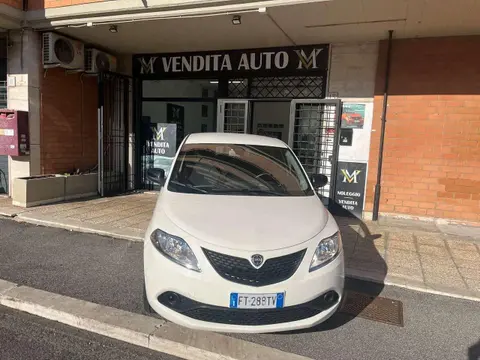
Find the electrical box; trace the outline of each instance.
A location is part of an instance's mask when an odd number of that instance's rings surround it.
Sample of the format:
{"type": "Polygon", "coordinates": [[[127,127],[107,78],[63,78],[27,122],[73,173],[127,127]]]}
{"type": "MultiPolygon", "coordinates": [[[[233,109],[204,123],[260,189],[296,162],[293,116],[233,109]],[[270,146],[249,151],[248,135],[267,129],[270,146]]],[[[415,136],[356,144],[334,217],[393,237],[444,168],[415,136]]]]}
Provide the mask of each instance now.
{"type": "Polygon", "coordinates": [[[29,134],[28,113],[29,112],[5,109],[0,109],[0,155],[19,156],[30,155],[30,143],[29,134]]]}

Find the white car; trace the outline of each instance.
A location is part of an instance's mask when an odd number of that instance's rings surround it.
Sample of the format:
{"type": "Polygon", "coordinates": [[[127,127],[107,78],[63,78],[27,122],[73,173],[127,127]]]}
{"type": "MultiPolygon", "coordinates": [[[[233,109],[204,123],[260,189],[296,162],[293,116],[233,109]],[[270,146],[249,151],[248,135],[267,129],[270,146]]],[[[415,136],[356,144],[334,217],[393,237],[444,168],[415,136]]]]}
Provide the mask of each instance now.
{"type": "Polygon", "coordinates": [[[324,321],[335,313],[342,299],[344,286],[344,259],[341,237],[336,221],[323,205],[316,189],[326,185],[328,179],[323,175],[315,175],[310,180],[292,150],[282,140],[254,135],[215,133],[202,133],[187,136],[182,143],[166,180],[163,169],[149,169],[147,177],[162,186],[144,241],[144,304],[147,311],[189,328],[223,332],[262,333],[292,330],[312,327],[324,321]]]}

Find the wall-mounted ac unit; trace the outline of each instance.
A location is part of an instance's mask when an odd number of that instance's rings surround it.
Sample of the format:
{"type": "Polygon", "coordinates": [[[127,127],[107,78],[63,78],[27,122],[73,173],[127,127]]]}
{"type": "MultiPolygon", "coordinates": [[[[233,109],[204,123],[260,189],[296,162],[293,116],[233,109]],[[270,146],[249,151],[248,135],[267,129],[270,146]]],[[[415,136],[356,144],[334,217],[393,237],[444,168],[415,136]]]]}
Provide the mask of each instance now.
{"type": "Polygon", "coordinates": [[[113,56],[109,54],[99,50],[92,48],[87,48],[85,51],[85,71],[89,73],[98,73],[102,71],[106,71],[115,72],[117,67],[117,59],[113,56]]]}
{"type": "Polygon", "coordinates": [[[82,42],[51,32],[43,33],[43,49],[42,47],[43,63],[45,68],[54,67],[60,67],[73,70],[84,70],[84,45],[82,42]]]}

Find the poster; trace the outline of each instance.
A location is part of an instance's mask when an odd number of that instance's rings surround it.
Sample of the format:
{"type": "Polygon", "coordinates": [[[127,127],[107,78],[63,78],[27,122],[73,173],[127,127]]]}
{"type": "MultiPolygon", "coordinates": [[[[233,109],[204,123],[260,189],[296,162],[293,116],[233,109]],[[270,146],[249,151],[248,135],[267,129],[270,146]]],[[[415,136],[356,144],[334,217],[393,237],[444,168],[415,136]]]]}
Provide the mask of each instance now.
{"type": "Polygon", "coordinates": [[[155,168],[162,168],[165,172],[165,176],[168,176],[171,167],[176,153],[177,145],[177,124],[153,123],[150,126],[150,137],[146,140],[145,153],[143,161],[144,169],[155,168]]]}
{"type": "Polygon", "coordinates": [[[365,188],[367,172],[367,163],[343,162],[338,162],[337,173],[337,177],[335,187],[335,203],[344,210],[342,214],[349,216],[353,216],[361,219],[364,205],[365,188]]]}
{"type": "Polygon", "coordinates": [[[362,129],[364,125],[365,115],[365,104],[343,103],[342,115],[341,126],[343,128],[362,129]]]}

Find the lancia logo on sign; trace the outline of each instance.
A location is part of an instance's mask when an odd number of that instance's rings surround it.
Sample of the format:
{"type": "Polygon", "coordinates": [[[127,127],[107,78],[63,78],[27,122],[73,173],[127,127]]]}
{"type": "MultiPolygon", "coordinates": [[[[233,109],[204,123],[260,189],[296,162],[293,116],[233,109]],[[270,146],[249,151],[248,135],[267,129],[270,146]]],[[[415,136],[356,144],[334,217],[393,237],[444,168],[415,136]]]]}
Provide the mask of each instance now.
{"type": "Polygon", "coordinates": [[[264,260],[263,256],[259,254],[254,254],[256,255],[252,255],[251,259],[251,263],[254,268],[258,269],[263,265],[264,261],[264,260]]]}

